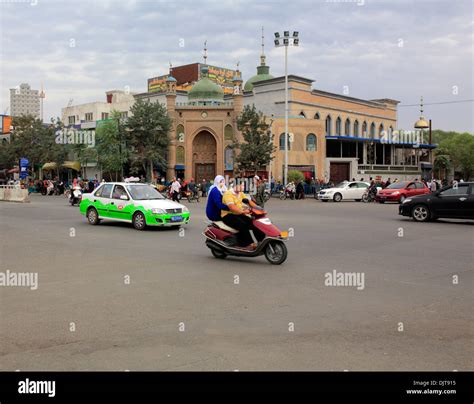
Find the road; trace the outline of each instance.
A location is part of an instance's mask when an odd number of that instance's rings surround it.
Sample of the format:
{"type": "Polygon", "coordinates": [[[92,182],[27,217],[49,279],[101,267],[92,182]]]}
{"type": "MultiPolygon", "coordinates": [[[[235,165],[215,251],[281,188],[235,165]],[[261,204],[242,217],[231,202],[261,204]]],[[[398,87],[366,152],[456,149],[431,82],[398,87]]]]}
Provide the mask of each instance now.
{"type": "Polygon", "coordinates": [[[293,229],[288,245],[289,257],[283,266],[272,266],[262,257],[253,260],[234,258],[216,260],[204,245],[202,233],[205,224],[204,202],[189,204],[193,219],[183,232],[154,228],[140,233],[127,224],[110,222],[92,226],[62,197],[33,195],[29,204],[0,202],[0,272],[38,272],[38,290],[22,287],[0,287],[0,370],[374,370],[467,370],[473,368],[473,278],[474,222],[442,221],[420,224],[398,215],[398,205],[365,204],[356,202],[323,203],[310,199],[299,201],[271,200],[267,206],[271,219],[282,229],[293,229]],[[325,285],[326,274],[333,271],[364,274],[364,288],[325,285]]]}

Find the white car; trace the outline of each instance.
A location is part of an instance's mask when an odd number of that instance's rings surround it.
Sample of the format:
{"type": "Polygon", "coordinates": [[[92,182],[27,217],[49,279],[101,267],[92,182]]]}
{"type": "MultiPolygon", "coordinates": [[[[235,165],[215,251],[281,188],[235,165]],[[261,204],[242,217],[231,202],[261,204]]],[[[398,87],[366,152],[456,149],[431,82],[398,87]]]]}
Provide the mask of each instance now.
{"type": "Polygon", "coordinates": [[[355,200],[360,201],[363,195],[367,189],[370,185],[369,183],[360,181],[344,181],[331,188],[321,190],[318,194],[318,199],[324,202],[331,200],[338,202],[345,200],[355,200]]]}

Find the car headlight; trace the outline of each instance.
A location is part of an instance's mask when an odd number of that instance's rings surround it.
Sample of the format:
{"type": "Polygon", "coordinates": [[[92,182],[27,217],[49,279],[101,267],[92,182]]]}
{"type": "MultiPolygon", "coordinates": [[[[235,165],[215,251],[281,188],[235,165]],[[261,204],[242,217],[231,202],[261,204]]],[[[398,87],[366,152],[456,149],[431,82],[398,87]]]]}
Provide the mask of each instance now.
{"type": "Polygon", "coordinates": [[[183,204],[182,212],[186,212],[185,213],[189,212],[189,209],[185,206],[183,204]]]}
{"type": "Polygon", "coordinates": [[[404,200],[403,203],[404,204],[412,201],[412,199],[410,198],[408,198],[404,200]]]}
{"type": "Polygon", "coordinates": [[[393,195],[397,195],[401,193],[399,191],[395,191],[394,193],[393,191],[393,195]]]}
{"type": "Polygon", "coordinates": [[[158,208],[152,208],[151,210],[153,214],[162,214],[166,213],[165,210],[158,208]]]}

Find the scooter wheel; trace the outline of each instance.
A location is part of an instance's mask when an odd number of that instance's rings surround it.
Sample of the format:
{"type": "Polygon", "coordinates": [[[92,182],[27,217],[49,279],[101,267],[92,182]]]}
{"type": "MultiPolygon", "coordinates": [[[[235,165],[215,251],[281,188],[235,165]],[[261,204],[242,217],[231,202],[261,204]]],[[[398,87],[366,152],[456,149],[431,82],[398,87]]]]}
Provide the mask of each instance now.
{"type": "Polygon", "coordinates": [[[212,254],[215,258],[224,259],[227,257],[227,254],[217,250],[213,249],[211,249],[211,252],[212,254]]]}
{"type": "Polygon", "coordinates": [[[267,261],[274,265],[279,265],[283,263],[287,258],[287,254],[288,254],[286,246],[283,242],[275,240],[271,240],[267,245],[264,252],[266,257],[267,261]]]}

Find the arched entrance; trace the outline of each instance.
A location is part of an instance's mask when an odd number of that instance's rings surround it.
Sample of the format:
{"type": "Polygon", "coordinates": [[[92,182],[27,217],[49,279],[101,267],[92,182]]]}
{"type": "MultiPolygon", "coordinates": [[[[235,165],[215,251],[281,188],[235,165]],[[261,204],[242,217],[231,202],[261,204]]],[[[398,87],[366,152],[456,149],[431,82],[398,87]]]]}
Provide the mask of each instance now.
{"type": "Polygon", "coordinates": [[[216,141],[213,135],[209,131],[203,130],[194,137],[192,146],[193,164],[193,176],[197,184],[200,184],[204,178],[208,182],[214,179],[216,172],[217,148],[216,141]]]}

